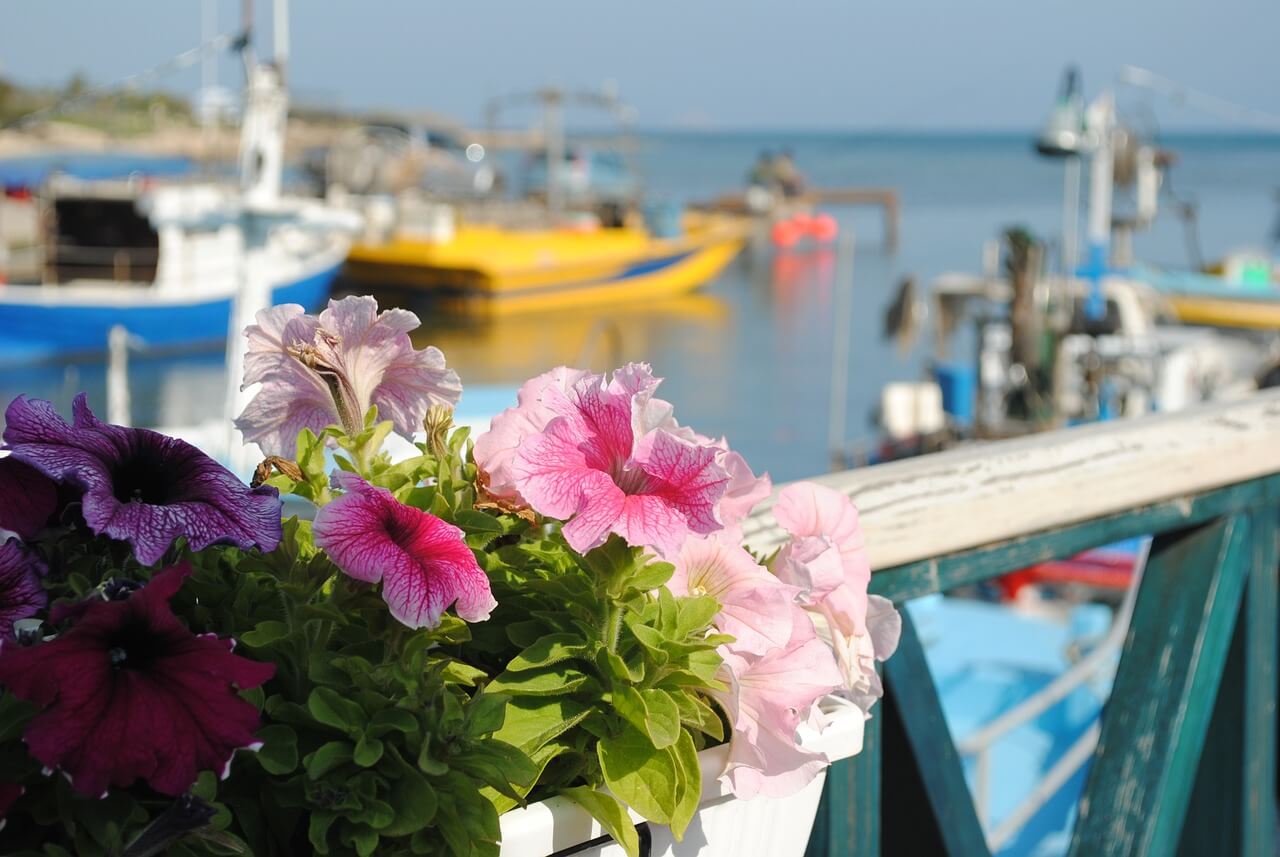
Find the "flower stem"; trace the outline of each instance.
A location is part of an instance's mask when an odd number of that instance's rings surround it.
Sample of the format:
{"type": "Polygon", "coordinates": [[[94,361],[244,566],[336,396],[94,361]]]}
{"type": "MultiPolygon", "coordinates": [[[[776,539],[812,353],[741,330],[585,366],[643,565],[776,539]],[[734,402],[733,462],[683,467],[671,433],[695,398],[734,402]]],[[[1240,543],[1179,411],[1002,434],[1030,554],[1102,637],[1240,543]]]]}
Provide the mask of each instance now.
{"type": "Polygon", "coordinates": [[[603,642],[610,652],[616,652],[623,618],[623,607],[611,599],[607,599],[604,622],[601,629],[603,642]]]}

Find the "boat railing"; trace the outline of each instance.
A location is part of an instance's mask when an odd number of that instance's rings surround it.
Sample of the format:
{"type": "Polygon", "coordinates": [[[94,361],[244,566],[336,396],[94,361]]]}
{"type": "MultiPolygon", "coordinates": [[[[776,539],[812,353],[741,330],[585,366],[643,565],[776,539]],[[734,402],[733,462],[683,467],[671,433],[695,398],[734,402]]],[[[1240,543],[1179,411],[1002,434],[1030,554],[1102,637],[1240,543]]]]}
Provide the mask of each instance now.
{"type": "MultiPolygon", "coordinates": [[[[867,723],[864,751],[830,770],[808,855],[991,854],[1016,843],[1022,824],[1083,767],[1088,767],[1067,854],[1276,854],[1277,543],[1280,526],[1280,390],[1182,413],[1078,427],[824,476],[816,480],[850,495],[860,508],[873,570],[871,591],[898,603],[979,583],[1027,566],[1125,539],[1153,536],[1143,569],[1109,639],[1033,698],[958,742],[951,736],[918,632],[905,609],[900,649],[883,665],[886,696],[867,723]],[[961,763],[964,753],[977,756],[1018,725],[1041,715],[1089,676],[1114,670],[1111,693],[1099,720],[1060,754],[1023,804],[985,830],[961,763]]],[[[767,553],[787,539],[766,507],[744,527],[750,545],[767,553]]]]}

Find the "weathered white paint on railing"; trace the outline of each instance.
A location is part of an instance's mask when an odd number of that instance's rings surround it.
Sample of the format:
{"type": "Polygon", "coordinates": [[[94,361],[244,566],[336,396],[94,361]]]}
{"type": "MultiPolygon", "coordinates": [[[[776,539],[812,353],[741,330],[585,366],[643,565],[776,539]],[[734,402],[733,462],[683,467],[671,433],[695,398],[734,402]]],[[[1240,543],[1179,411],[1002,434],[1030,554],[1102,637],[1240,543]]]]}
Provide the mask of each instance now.
{"type": "MultiPolygon", "coordinates": [[[[814,480],[850,495],[859,508],[873,569],[883,569],[1039,532],[1280,472],[1280,389],[1230,403],[1216,403],[1193,411],[1090,425],[964,448],[934,455],[818,477],[814,480]]],[[[748,545],[769,552],[786,539],[769,510],[768,500],[743,527],[748,545]]]]}

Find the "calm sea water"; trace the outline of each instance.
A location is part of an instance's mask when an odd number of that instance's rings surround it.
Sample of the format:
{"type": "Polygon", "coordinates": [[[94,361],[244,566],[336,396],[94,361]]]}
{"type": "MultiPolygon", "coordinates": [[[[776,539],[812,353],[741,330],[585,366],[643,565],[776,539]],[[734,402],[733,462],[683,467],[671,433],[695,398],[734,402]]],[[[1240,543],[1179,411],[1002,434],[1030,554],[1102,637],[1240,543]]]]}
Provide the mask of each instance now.
{"type": "MultiPolygon", "coordinates": [[[[778,254],[767,251],[744,253],[725,273],[698,294],[666,303],[482,322],[441,316],[425,317],[421,340],[439,345],[468,384],[512,385],[555,364],[570,363],[602,370],[627,360],[648,360],[666,380],[661,393],[676,404],[677,418],[706,434],[723,434],[756,466],[785,481],[827,469],[833,308],[837,271],[835,251],[829,247],[778,254]]],[[[1025,135],[885,135],[817,133],[672,133],[641,136],[638,157],[651,198],[686,203],[737,188],[759,150],[789,147],[812,186],[886,186],[898,189],[903,203],[901,247],[891,256],[882,250],[879,215],[871,210],[831,209],[845,232],[856,235],[846,439],[870,441],[875,433],[870,417],[885,382],[921,378],[930,349],[928,332],[906,353],[882,339],[883,314],[900,278],[911,273],[922,285],[947,269],[977,270],[983,243],[1008,225],[1022,224],[1053,241],[1060,232],[1062,167],[1036,157],[1025,135]]],[[[1265,246],[1274,223],[1274,183],[1280,183],[1280,137],[1197,137],[1167,140],[1181,155],[1170,180],[1173,191],[1199,208],[1198,241],[1206,258],[1243,246],[1265,246]]],[[[132,410],[137,425],[188,424],[219,414],[224,381],[218,355],[133,365],[132,410]]],[[[10,367],[0,377],[0,400],[22,392],[53,400],[66,410],[75,391],[88,390],[92,402],[105,403],[105,371],[102,366],[10,367]]],[[[1166,199],[1159,223],[1135,241],[1138,258],[1180,265],[1188,259],[1185,230],[1166,199]]]]}

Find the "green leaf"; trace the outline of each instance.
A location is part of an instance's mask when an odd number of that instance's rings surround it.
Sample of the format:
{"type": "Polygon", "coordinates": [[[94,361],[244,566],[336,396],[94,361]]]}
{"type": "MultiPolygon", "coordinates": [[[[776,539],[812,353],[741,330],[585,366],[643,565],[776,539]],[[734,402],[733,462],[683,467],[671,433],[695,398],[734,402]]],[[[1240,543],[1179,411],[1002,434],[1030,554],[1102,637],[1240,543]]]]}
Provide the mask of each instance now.
{"type": "Polygon", "coordinates": [[[365,713],[359,704],[343,696],[336,690],[326,687],[318,687],[313,690],[308,698],[308,710],[318,722],[346,732],[352,733],[362,730],[365,725],[365,713]]]}
{"type": "Polygon", "coordinates": [[[666,647],[663,647],[667,640],[659,632],[649,626],[637,623],[627,623],[627,627],[631,629],[631,633],[654,661],[658,665],[666,664],[668,659],[666,647]]]}
{"type": "Polygon", "coordinates": [[[366,734],[372,737],[379,737],[393,731],[397,731],[408,734],[415,732],[418,728],[418,721],[410,712],[402,708],[388,708],[374,714],[370,721],[366,734]]]}
{"type": "Polygon", "coordinates": [[[702,696],[678,689],[669,692],[680,710],[682,722],[695,728],[717,741],[724,741],[724,724],[718,713],[702,696]]]}
{"type": "Polygon", "coordinates": [[[654,590],[668,582],[674,573],[674,567],[671,563],[659,562],[654,562],[645,566],[628,580],[628,586],[633,589],[645,592],[654,590]]]}
{"type": "Polygon", "coordinates": [[[392,824],[395,820],[395,811],[389,803],[375,799],[365,799],[363,810],[351,814],[351,820],[362,822],[375,830],[380,831],[392,824]]]}
{"type": "Polygon", "coordinates": [[[640,695],[648,712],[647,726],[646,731],[656,747],[661,748],[675,744],[682,732],[679,709],[669,694],[662,690],[654,688],[641,690],[640,695]]]}
{"type": "Polygon", "coordinates": [[[416,769],[407,765],[399,764],[400,777],[390,789],[389,799],[395,813],[395,819],[381,831],[383,836],[394,837],[411,835],[431,824],[437,811],[438,801],[435,791],[425,777],[416,769]]]}
{"type": "Polygon", "coordinates": [[[256,735],[263,744],[256,756],[263,769],[271,774],[280,775],[291,773],[298,765],[297,735],[291,727],[281,724],[274,724],[260,730],[256,735]]]}
{"type": "Polygon", "coordinates": [[[353,755],[353,748],[349,743],[342,741],[334,741],[325,744],[305,757],[304,762],[308,777],[314,780],[319,780],[328,772],[334,768],[352,761],[353,755]]]}
{"type": "Polygon", "coordinates": [[[669,752],[677,764],[680,773],[681,789],[670,823],[673,834],[678,841],[682,839],[687,828],[697,811],[701,798],[701,771],[695,745],[690,735],[682,730],[679,740],[669,752]]]}
{"type": "Polygon", "coordinates": [[[562,697],[514,699],[507,706],[503,727],[494,733],[493,738],[512,745],[531,755],[548,743],[576,726],[591,714],[590,708],[570,698],[562,697]]]}
{"type": "Polygon", "coordinates": [[[615,710],[633,726],[647,734],[656,750],[673,745],[681,732],[679,710],[671,697],[661,690],[650,690],[640,691],[630,685],[619,685],[614,688],[612,699],[615,710]]]}
{"type": "Polygon", "coordinates": [[[643,680],[645,672],[643,663],[637,662],[634,668],[625,661],[617,653],[602,647],[597,652],[597,665],[602,673],[610,677],[612,683],[637,683],[643,680]]]}
{"type": "Polygon", "coordinates": [[[470,687],[475,686],[478,682],[487,677],[487,673],[481,670],[459,661],[450,661],[443,672],[443,676],[447,682],[464,685],[470,687]]]}
{"type": "Polygon", "coordinates": [[[468,735],[478,736],[494,732],[501,728],[505,719],[507,703],[510,697],[495,693],[483,693],[473,698],[467,708],[468,735]]]}
{"type": "Polygon", "coordinates": [[[384,751],[384,745],[381,739],[362,736],[356,744],[352,757],[354,762],[362,767],[371,767],[381,759],[384,751]]]}
{"type": "Polygon", "coordinates": [[[646,818],[657,823],[670,824],[679,806],[681,773],[678,763],[669,749],[656,749],[644,733],[630,726],[626,726],[618,737],[601,739],[596,749],[606,784],[612,792],[646,818]]]}
{"type": "Polygon", "coordinates": [[[350,844],[353,845],[359,857],[371,857],[377,848],[380,836],[377,831],[366,827],[360,827],[351,832],[349,836],[350,844]]]}
{"type": "Polygon", "coordinates": [[[506,668],[508,672],[520,672],[556,664],[572,658],[585,656],[587,648],[580,636],[574,634],[563,633],[543,636],[523,651],[508,663],[506,668]]]}
{"type": "Polygon", "coordinates": [[[623,804],[614,796],[584,786],[561,789],[561,794],[580,806],[598,820],[605,831],[619,843],[630,857],[639,857],[640,842],[636,828],[623,804]]]}
{"type": "Polygon", "coordinates": [[[505,530],[501,520],[484,512],[470,509],[463,509],[454,514],[453,521],[456,525],[469,532],[476,532],[502,534],[505,530]]]}
{"type": "Polygon", "coordinates": [[[697,596],[695,597],[682,597],[677,599],[678,615],[676,632],[678,637],[688,636],[708,627],[720,609],[720,603],[712,596],[697,596]]]}
{"type": "Polygon", "coordinates": [[[487,691],[503,693],[513,696],[539,696],[560,695],[572,693],[588,681],[589,676],[579,670],[562,664],[540,669],[513,673],[508,671],[501,674],[488,685],[487,691]]]}
{"type": "Polygon", "coordinates": [[[432,756],[432,744],[429,737],[422,742],[417,761],[418,769],[431,776],[439,776],[448,772],[449,766],[444,762],[432,756]]]}
{"type": "Polygon", "coordinates": [[[216,775],[211,771],[203,771],[198,776],[196,782],[190,789],[191,794],[207,802],[213,801],[217,793],[218,780],[216,775]]]}
{"type": "Polygon", "coordinates": [[[258,623],[253,630],[244,633],[241,637],[244,643],[252,647],[262,647],[278,641],[288,636],[290,632],[289,628],[284,622],[272,620],[258,623]]]}

